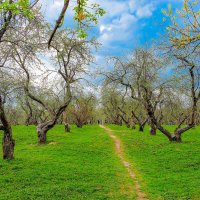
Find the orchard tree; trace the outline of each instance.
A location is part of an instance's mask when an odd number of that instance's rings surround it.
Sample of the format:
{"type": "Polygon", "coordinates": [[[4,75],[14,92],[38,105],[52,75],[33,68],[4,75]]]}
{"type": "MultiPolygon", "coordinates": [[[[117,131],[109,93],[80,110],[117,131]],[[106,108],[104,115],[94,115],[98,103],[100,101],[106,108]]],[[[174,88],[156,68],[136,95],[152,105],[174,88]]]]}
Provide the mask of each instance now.
{"type": "MultiPolygon", "coordinates": [[[[17,98],[17,104],[19,108],[18,110],[23,112],[23,121],[26,126],[31,125],[37,125],[38,123],[46,121],[48,119],[49,115],[42,106],[39,105],[34,101],[27,96],[23,90],[16,98],[17,98]]],[[[53,98],[50,91],[47,92],[46,89],[48,88],[44,87],[40,87],[40,89],[35,87],[33,85],[29,88],[36,93],[42,99],[48,101],[49,104],[51,101],[52,106],[54,106],[53,103],[53,98]],[[47,95],[47,97],[44,96],[47,95]]]]}
{"type": "Polygon", "coordinates": [[[121,106],[122,103],[120,95],[118,91],[113,87],[104,86],[102,89],[101,94],[101,103],[103,107],[103,109],[108,120],[110,124],[111,123],[118,125],[122,125],[122,119],[120,115],[120,111],[118,107],[121,106]]]}
{"type": "Polygon", "coordinates": [[[96,104],[95,98],[93,94],[84,94],[82,93],[81,95],[75,96],[73,100],[72,101],[69,112],[68,113],[70,117],[71,115],[72,120],[76,125],[78,128],[82,128],[84,125],[92,123],[94,116],[95,106],[96,108],[95,102],[96,104]]]}
{"type": "Polygon", "coordinates": [[[14,148],[15,142],[12,137],[12,132],[8,117],[8,113],[6,113],[5,109],[6,105],[9,109],[9,111],[11,107],[9,103],[12,102],[14,91],[17,90],[18,86],[17,87],[17,82],[13,77],[11,73],[3,69],[0,69],[0,75],[1,79],[0,92],[1,96],[0,101],[0,115],[2,124],[0,129],[4,131],[3,142],[2,141],[3,149],[3,158],[6,159],[13,159],[14,152],[14,148]]]}
{"type": "MultiPolygon", "coordinates": [[[[31,20],[34,16],[32,12],[32,8],[35,6],[38,1],[38,0],[31,1],[27,0],[4,0],[0,2],[0,45],[3,43],[5,49],[5,45],[9,43],[14,41],[7,41],[4,36],[6,35],[9,30],[17,28],[19,26],[18,21],[18,19],[22,18],[26,19],[31,20]]],[[[4,108],[4,103],[5,103],[3,94],[1,92],[0,97],[0,120],[1,120],[4,133],[3,142],[2,141],[3,147],[3,158],[6,159],[13,159],[14,149],[15,142],[12,137],[12,130],[10,125],[7,119],[4,108]]],[[[0,67],[2,68],[4,67],[7,60],[7,53],[0,61],[0,67]]],[[[1,50],[4,50],[3,47],[1,46],[1,50]]],[[[18,39],[19,38],[15,38],[15,41],[18,39]]],[[[2,81],[1,77],[0,81],[2,81]]]]}
{"type": "Polygon", "coordinates": [[[61,115],[69,105],[71,101],[73,95],[72,90],[80,80],[82,80],[86,70],[87,65],[89,65],[93,58],[90,52],[90,46],[93,42],[77,39],[77,35],[76,32],[68,30],[63,30],[57,32],[52,43],[52,48],[50,54],[52,64],[55,69],[49,69],[46,74],[42,76],[43,78],[42,83],[41,81],[40,87],[42,90],[44,98],[43,99],[40,92],[38,96],[38,90],[35,91],[31,86],[33,83],[33,70],[37,65],[38,70],[41,66],[41,63],[38,57],[37,47],[31,49],[32,43],[28,44],[28,40],[23,47],[13,46],[12,49],[12,57],[17,66],[21,69],[20,74],[24,75],[24,90],[27,96],[34,101],[45,110],[48,114],[48,118],[42,122],[38,122],[37,128],[38,140],[39,143],[42,144],[46,143],[46,137],[47,133],[50,129],[54,127],[61,115]]]}
{"type": "Polygon", "coordinates": [[[165,11],[165,14],[171,18],[172,22],[171,26],[167,27],[168,33],[167,42],[164,47],[165,52],[172,61],[172,64],[175,71],[175,76],[177,76],[178,80],[181,80],[184,88],[186,88],[187,93],[187,97],[186,99],[188,103],[187,108],[187,114],[185,117],[181,111],[180,118],[181,119],[179,123],[175,129],[172,133],[165,128],[156,118],[152,103],[148,98],[149,95],[146,91],[145,97],[148,107],[148,114],[151,120],[163,134],[167,136],[170,141],[182,142],[182,134],[194,127],[196,123],[197,109],[197,105],[200,98],[199,77],[199,39],[199,33],[198,29],[199,23],[199,15],[198,6],[196,7],[194,6],[198,4],[198,1],[185,0],[182,10],[177,12],[180,17],[183,21],[179,23],[176,22],[176,16],[174,16],[170,7],[168,12],[165,11]],[[183,126],[181,126],[186,120],[187,119],[188,123],[183,126]]]}
{"type": "MultiPolygon", "coordinates": [[[[198,47],[200,42],[200,31],[199,33],[200,27],[200,13],[199,0],[184,0],[183,2],[183,6],[181,10],[177,10],[176,14],[173,13],[171,5],[170,7],[169,5],[168,10],[163,10],[164,15],[172,21],[171,25],[167,26],[169,41],[172,46],[176,48],[183,49],[189,46],[193,46],[193,48],[198,47]]],[[[164,18],[165,22],[166,18],[164,18]]]]}
{"type": "Polygon", "coordinates": [[[14,28],[15,24],[17,21],[19,17],[24,17],[27,19],[31,20],[34,16],[31,10],[37,3],[40,0],[35,0],[31,1],[27,0],[2,0],[0,3],[0,42],[2,42],[4,41],[3,37],[7,30],[11,28],[14,28]]]}
{"type": "Polygon", "coordinates": [[[117,85],[115,84],[111,84],[106,81],[105,85],[102,89],[102,102],[104,110],[106,113],[107,117],[111,122],[116,124],[120,124],[123,122],[128,128],[132,127],[133,129],[137,128],[135,126],[137,123],[139,126],[139,131],[143,131],[144,127],[147,122],[147,118],[146,115],[147,114],[143,115],[144,111],[136,101],[133,101],[129,94],[128,95],[127,91],[123,91],[123,88],[117,87],[117,85]]]}
{"type": "MultiPolygon", "coordinates": [[[[159,74],[163,68],[163,66],[165,63],[164,61],[155,55],[155,51],[152,47],[152,49],[137,49],[133,52],[131,56],[124,58],[125,59],[116,57],[112,58],[114,65],[113,71],[106,73],[104,73],[106,77],[106,83],[110,84],[114,83],[124,88],[124,91],[127,91],[135,105],[137,105],[135,109],[132,111],[132,115],[139,125],[141,131],[143,131],[144,127],[148,120],[147,103],[145,98],[143,97],[147,90],[151,95],[148,96],[153,104],[154,111],[156,110],[158,105],[160,101],[160,97],[162,89],[162,87],[160,87],[162,84],[159,79],[159,74]],[[141,111],[137,115],[137,109],[141,111]]],[[[154,123],[150,123],[151,127],[151,134],[154,135],[156,134],[156,127],[154,123]]]]}

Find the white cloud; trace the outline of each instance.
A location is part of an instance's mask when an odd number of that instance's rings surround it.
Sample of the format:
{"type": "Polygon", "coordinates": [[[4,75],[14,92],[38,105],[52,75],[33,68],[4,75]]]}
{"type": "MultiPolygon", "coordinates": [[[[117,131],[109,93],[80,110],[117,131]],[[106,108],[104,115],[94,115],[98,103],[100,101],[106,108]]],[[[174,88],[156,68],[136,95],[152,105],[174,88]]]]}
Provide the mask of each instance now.
{"type": "Polygon", "coordinates": [[[128,37],[130,37],[130,35],[133,29],[130,29],[130,25],[131,25],[137,21],[135,17],[132,15],[127,13],[123,13],[120,18],[116,19],[112,19],[114,20],[109,24],[103,24],[100,26],[100,30],[101,36],[100,34],[99,40],[102,44],[106,46],[115,41],[123,41],[127,40],[128,37]]]}
{"type": "MultiPolygon", "coordinates": [[[[97,3],[106,11],[106,15],[99,19],[99,23],[98,25],[99,35],[97,35],[99,41],[102,45],[102,49],[101,53],[105,54],[105,52],[111,52],[116,46],[117,41],[121,43],[124,42],[125,44],[130,43],[137,43],[137,39],[138,39],[137,35],[142,25],[138,23],[140,19],[146,18],[151,16],[153,12],[156,8],[155,0],[102,0],[89,0],[90,3],[97,3]]],[[[44,0],[43,5],[46,6],[46,15],[49,21],[53,22],[54,24],[62,8],[63,4],[63,0],[55,0],[49,4],[49,0],[44,0]]],[[[66,14],[65,21],[72,21],[73,12],[72,8],[73,8],[76,1],[71,1],[69,7],[66,14]]]]}
{"type": "Polygon", "coordinates": [[[128,3],[128,1],[126,0],[122,1],[116,0],[91,0],[91,3],[98,3],[106,12],[106,14],[104,18],[102,19],[106,20],[106,18],[110,18],[120,15],[122,13],[127,11],[128,3]]]}
{"type": "Polygon", "coordinates": [[[109,26],[101,25],[100,24],[100,28],[99,28],[101,33],[105,31],[111,31],[112,30],[112,26],[107,25],[109,26]]]}
{"type": "Polygon", "coordinates": [[[108,47],[108,46],[112,45],[113,42],[117,42],[126,41],[130,38],[132,34],[135,29],[137,21],[138,20],[136,15],[130,12],[130,2],[131,1],[128,0],[124,1],[104,1],[103,6],[101,3],[101,5],[104,9],[110,13],[106,13],[105,17],[104,18],[100,20],[99,29],[100,33],[99,40],[103,45],[108,47]]]}
{"type": "Polygon", "coordinates": [[[131,11],[135,11],[135,9],[136,9],[138,4],[137,4],[135,0],[130,0],[129,2],[129,6],[131,11]]]}
{"type": "Polygon", "coordinates": [[[142,18],[148,17],[152,16],[152,14],[155,8],[154,7],[152,4],[148,4],[144,6],[137,9],[136,13],[137,17],[142,18]]]}

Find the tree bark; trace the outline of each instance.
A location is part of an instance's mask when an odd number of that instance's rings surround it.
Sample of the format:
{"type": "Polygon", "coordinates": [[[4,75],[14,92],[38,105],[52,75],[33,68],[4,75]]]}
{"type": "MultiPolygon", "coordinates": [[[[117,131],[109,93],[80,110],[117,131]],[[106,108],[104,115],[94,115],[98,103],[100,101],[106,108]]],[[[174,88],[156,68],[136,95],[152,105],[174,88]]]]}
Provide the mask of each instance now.
{"type": "Polygon", "coordinates": [[[157,128],[156,127],[153,123],[151,123],[150,134],[151,135],[156,135],[157,128]]]}
{"type": "Polygon", "coordinates": [[[172,140],[170,141],[174,141],[180,143],[182,142],[181,134],[174,133],[176,134],[172,135],[172,140]]]}
{"type": "Polygon", "coordinates": [[[38,142],[40,144],[46,144],[47,138],[46,136],[48,131],[53,127],[48,126],[48,123],[47,125],[41,124],[40,123],[37,127],[38,142]]]}
{"type": "Polygon", "coordinates": [[[25,125],[27,126],[31,125],[31,122],[32,116],[28,115],[25,121],[25,125]]]}
{"type": "Polygon", "coordinates": [[[4,104],[2,100],[2,98],[0,95],[0,118],[2,123],[1,130],[5,131],[4,132],[3,141],[2,139],[3,153],[3,159],[5,159],[12,160],[14,156],[14,152],[15,140],[13,140],[12,135],[12,130],[10,125],[7,119],[4,111],[4,107],[3,104],[4,104]]]}
{"type": "Polygon", "coordinates": [[[25,123],[26,125],[27,126],[32,124],[34,120],[33,119],[33,113],[31,105],[28,100],[26,96],[26,105],[29,110],[27,116],[25,123]]]}
{"type": "Polygon", "coordinates": [[[53,120],[38,124],[37,128],[38,142],[40,144],[45,144],[47,140],[47,136],[46,136],[48,131],[54,127],[60,114],[59,114],[55,116],[53,120]]]}
{"type": "Polygon", "coordinates": [[[71,128],[70,130],[70,126],[69,123],[66,123],[64,124],[65,128],[65,132],[70,132],[71,128]]]}
{"type": "Polygon", "coordinates": [[[3,147],[3,159],[5,159],[12,160],[14,157],[14,152],[15,140],[12,139],[12,132],[11,127],[7,127],[4,131],[4,135],[2,143],[3,147]]]}
{"type": "Polygon", "coordinates": [[[58,19],[56,20],[56,24],[54,28],[52,33],[51,34],[50,38],[48,42],[48,48],[50,48],[51,44],[51,42],[57,30],[61,25],[64,18],[65,13],[69,5],[70,0],[65,0],[64,3],[63,7],[58,19]]]}
{"type": "Polygon", "coordinates": [[[3,130],[4,132],[4,128],[2,124],[0,124],[0,130],[3,130]]]}
{"type": "Polygon", "coordinates": [[[144,127],[141,125],[139,125],[139,132],[143,132],[144,131],[144,127]]]}

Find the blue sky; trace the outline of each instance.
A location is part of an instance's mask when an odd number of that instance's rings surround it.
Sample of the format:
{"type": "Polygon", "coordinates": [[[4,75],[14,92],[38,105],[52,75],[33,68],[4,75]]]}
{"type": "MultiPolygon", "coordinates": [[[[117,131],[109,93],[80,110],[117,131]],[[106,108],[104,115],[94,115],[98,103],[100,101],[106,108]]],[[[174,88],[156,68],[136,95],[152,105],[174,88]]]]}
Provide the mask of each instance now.
{"type": "MultiPolygon", "coordinates": [[[[100,49],[95,54],[98,63],[102,63],[102,61],[106,56],[119,55],[123,55],[129,52],[136,47],[140,46],[146,43],[150,44],[152,39],[159,38],[159,35],[163,33],[167,24],[162,22],[163,16],[161,9],[163,8],[167,8],[168,4],[171,4],[173,9],[176,9],[181,7],[183,3],[183,0],[91,0],[89,1],[98,3],[105,9],[106,13],[104,17],[100,19],[97,27],[90,31],[90,35],[95,36],[102,45],[100,49]]],[[[61,9],[63,5],[63,0],[54,0],[49,4],[49,0],[44,0],[43,7],[45,11],[45,15],[49,22],[54,23],[58,16],[61,9]]],[[[73,13],[72,9],[74,4],[72,3],[65,17],[64,27],[73,27],[73,18],[72,20],[73,13]]]]}

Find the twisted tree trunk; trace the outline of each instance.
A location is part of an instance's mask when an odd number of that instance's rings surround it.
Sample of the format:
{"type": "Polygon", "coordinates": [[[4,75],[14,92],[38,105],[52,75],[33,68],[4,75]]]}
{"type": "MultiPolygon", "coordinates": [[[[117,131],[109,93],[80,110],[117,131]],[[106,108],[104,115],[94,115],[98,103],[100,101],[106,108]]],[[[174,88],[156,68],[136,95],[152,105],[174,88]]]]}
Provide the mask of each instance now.
{"type": "Polygon", "coordinates": [[[48,130],[47,130],[46,126],[44,129],[42,126],[43,125],[38,125],[37,129],[38,141],[39,144],[45,144],[47,139],[46,135],[48,130]]]}
{"type": "Polygon", "coordinates": [[[54,114],[52,118],[52,120],[38,124],[37,128],[38,142],[40,144],[45,144],[47,140],[47,137],[46,136],[48,131],[54,127],[57,122],[57,121],[61,115],[65,110],[69,104],[71,100],[71,96],[65,103],[64,105],[60,106],[54,114]]]}

